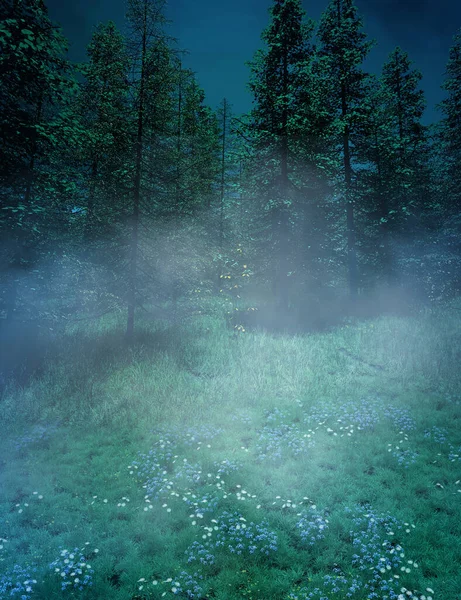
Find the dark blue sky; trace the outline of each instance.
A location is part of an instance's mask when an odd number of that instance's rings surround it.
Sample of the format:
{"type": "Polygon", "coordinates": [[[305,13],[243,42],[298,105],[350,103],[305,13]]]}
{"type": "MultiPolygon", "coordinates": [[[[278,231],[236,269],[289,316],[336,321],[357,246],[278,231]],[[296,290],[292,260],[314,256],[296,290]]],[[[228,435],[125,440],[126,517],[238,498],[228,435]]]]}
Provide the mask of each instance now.
{"type": "MultiPolygon", "coordinates": [[[[251,109],[251,97],[245,86],[249,78],[249,70],[243,62],[252,59],[255,51],[262,46],[260,35],[270,20],[268,10],[273,0],[234,0],[227,2],[212,0],[170,0],[165,13],[173,22],[166,31],[178,40],[178,47],[190,51],[182,63],[196,72],[199,83],[205,91],[207,103],[215,109],[224,96],[232,103],[235,114],[240,114],[251,109]]],[[[365,67],[378,74],[389,52],[398,44],[403,48],[423,74],[422,84],[429,105],[424,121],[429,122],[437,119],[435,105],[445,97],[440,87],[453,35],[461,26],[461,0],[356,0],[368,36],[377,40],[377,44],[370,54],[365,67]]],[[[99,22],[111,19],[123,28],[126,0],[47,0],[51,19],[60,23],[71,45],[70,57],[75,60],[84,60],[86,45],[90,38],[93,27],[99,22]]],[[[303,6],[308,16],[318,20],[328,0],[303,0],[303,6]]]]}

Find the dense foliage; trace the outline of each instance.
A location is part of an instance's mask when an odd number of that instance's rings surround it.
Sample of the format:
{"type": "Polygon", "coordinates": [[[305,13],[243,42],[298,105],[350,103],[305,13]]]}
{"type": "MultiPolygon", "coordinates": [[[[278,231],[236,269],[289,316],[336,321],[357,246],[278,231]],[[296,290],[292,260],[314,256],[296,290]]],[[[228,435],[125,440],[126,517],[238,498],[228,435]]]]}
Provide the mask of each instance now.
{"type": "Polygon", "coordinates": [[[255,322],[279,329],[334,323],[339,303],[354,311],[373,290],[385,288],[393,298],[416,292],[418,300],[442,300],[457,294],[460,284],[461,34],[456,34],[448,59],[441,122],[428,127],[422,124],[425,103],[419,73],[404,50],[395,48],[377,77],[363,71],[362,64],[374,43],[368,40],[353,0],[330,0],[318,25],[307,19],[299,0],[275,0],[262,38],[264,46],[249,64],[254,107],[248,114],[235,116],[226,98],[216,112],[208,106],[193,72],[184,68],[168,34],[163,0],[129,0],[126,37],[110,22],[96,26],[84,64],[71,64],[66,57],[66,41],[41,0],[2,0],[0,4],[0,224],[1,328],[12,349],[2,369],[5,375],[18,363],[13,346],[22,354],[21,327],[27,330],[27,345],[33,347],[41,337],[71,320],[91,318],[113,311],[127,311],[127,338],[133,340],[138,310],[175,320],[197,311],[211,310],[204,297],[209,293],[222,297],[219,306],[239,332],[255,322]]]}

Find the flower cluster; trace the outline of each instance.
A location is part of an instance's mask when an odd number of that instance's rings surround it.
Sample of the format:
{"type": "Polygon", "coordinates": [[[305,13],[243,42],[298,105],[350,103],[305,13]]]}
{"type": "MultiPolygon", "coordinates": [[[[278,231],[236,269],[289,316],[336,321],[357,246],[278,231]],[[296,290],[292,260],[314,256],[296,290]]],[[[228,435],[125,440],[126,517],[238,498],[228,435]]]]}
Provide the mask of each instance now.
{"type": "Polygon", "coordinates": [[[268,523],[264,521],[260,523],[246,522],[246,519],[236,512],[231,513],[226,511],[216,520],[213,520],[214,525],[213,530],[215,537],[213,544],[215,548],[223,548],[238,555],[245,553],[252,554],[258,553],[266,555],[277,551],[277,535],[268,528],[268,523]]]}
{"type": "Polygon", "coordinates": [[[216,552],[221,549],[226,553],[238,555],[269,555],[277,550],[277,535],[270,530],[266,521],[259,523],[247,522],[245,518],[236,512],[232,513],[225,511],[216,519],[212,519],[209,526],[203,526],[202,542],[195,541],[186,551],[188,562],[198,561],[205,565],[215,564],[216,552]]]}
{"type": "Polygon", "coordinates": [[[138,591],[147,590],[150,588],[153,590],[157,590],[155,597],[164,597],[170,594],[177,595],[193,600],[203,597],[203,590],[198,580],[203,580],[203,575],[196,572],[192,574],[192,575],[183,569],[175,578],[170,577],[162,581],[155,579],[149,583],[145,577],[138,579],[138,591]],[[159,596],[158,591],[159,587],[165,589],[159,596]]]}
{"type": "Polygon", "coordinates": [[[456,460],[461,461],[461,447],[460,445],[457,449],[451,445],[450,446],[450,451],[448,457],[450,461],[451,462],[455,462],[456,460]]]}
{"type": "Polygon", "coordinates": [[[292,424],[280,424],[272,426],[266,425],[260,430],[256,448],[258,460],[281,460],[286,453],[296,456],[304,452],[313,446],[314,443],[307,434],[303,434],[297,426],[292,424]]]}
{"type": "Polygon", "coordinates": [[[201,465],[198,463],[190,463],[187,459],[183,459],[182,463],[178,463],[180,464],[175,468],[174,478],[177,482],[181,481],[185,484],[200,484],[203,475],[201,465]]]}
{"type": "Polygon", "coordinates": [[[160,470],[156,473],[144,480],[143,486],[147,492],[147,495],[154,498],[159,498],[162,494],[171,490],[173,483],[170,479],[166,470],[160,470]]]}
{"type": "Polygon", "coordinates": [[[136,475],[138,476],[147,475],[161,467],[163,468],[167,465],[171,464],[178,455],[175,454],[175,443],[167,433],[163,437],[154,443],[152,449],[147,453],[143,453],[139,452],[138,455],[140,460],[131,462],[133,463],[127,467],[133,471],[129,474],[134,474],[135,470],[137,471],[136,475]]]}
{"type": "MultiPolygon", "coordinates": [[[[370,506],[366,506],[353,509],[345,508],[345,512],[353,515],[352,521],[355,527],[350,533],[353,545],[356,549],[356,554],[354,554],[352,564],[361,570],[365,570],[379,563],[383,555],[383,547],[387,548],[385,564],[388,558],[392,567],[396,568],[400,565],[401,557],[399,553],[393,550],[393,546],[387,540],[384,547],[382,538],[385,533],[389,538],[395,535],[395,530],[402,530],[402,525],[393,516],[379,516],[373,512],[370,506]]],[[[400,551],[400,546],[396,546],[396,550],[400,551]]]]}
{"type": "Polygon", "coordinates": [[[187,446],[194,447],[200,447],[204,445],[209,448],[210,443],[218,436],[223,433],[223,429],[211,426],[201,425],[202,426],[181,428],[180,433],[181,439],[187,446]]]}
{"type": "Polygon", "coordinates": [[[270,409],[272,410],[267,410],[264,412],[264,416],[268,424],[269,423],[278,423],[286,421],[288,417],[287,413],[275,407],[276,408],[270,409]]]}
{"type": "Polygon", "coordinates": [[[216,508],[219,502],[219,498],[215,492],[208,492],[198,495],[189,493],[183,497],[183,501],[190,507],[191,507],[193,512],[190,517],[202,518],[204,513],[209,512],[213,512],[216,508]]]}
{"type": "Polygon", "coordinates": [[[153,446],[148,453],[138,453],[139,459],[128,466],[130,475],[134,475],[137,479],[142,481],[144,487],[149,495],[155,497],[159,497],[162,492],[170,489],[173,484],[170,480],[169,474],[171,474],[174,468],[173,463],[179,457],[175,453],[175,442],[172,435],[165,433],[153,446]]]}
{"type": "Polygon", "coordinates": [[[288,600],[330,600],[332,594],[337,594],[341,593],[342,597],[351,598],[362,589],[362,581],[357,577],[353,577],[349,580],[336,564],[332,570],[334,575],[325,575],[322,580],[322,590],[318,586],[309,592],[304,586],[298,592],[289,594],[288,600]]]}
{"type": "Polygon", "coordinates": [[[71,588],[81,590],[93,584],[92,579],[93,570],[87,560],[84,553],[88,548],[74,548],[73,552],[64,548],[60,553],[60,557],[58,558],[49,565],[52,570],[61,577],[61,587],[62,591],[71,588]]]}
{"type": "Polygon", "coordinates": [[[58,424],[54,423],[48,423],[46,424],[41,424],[35,425],[27,434],[18,437],[13,441],[13,445],[16,450],[21,450],[32,444],[42,442],[48,441],[54,433],[55,434],[58,430],[58,424]]]}
{"type": "MultiPolygon", "coordinates": [[[[195,561],[199,561],[202,565],[211,565],[215,564],[215,556],[211,552],[209,545],[205,546],[204,544],[197,541],[194,541],[185,552],[187,558],[187,562],[190,563],[195,561]]],[[[206,539],[207,535],[204,536],[206,539]]],[[[211,532],[209,535],[211,536],[211,532]]]]}
{"type": "MultiPolygon", "coordinates": [[[[417,592],[411,591],[404,587],[403,586],[400,590],[401,593],[398,595],[396,600],[433,600],[432,595],[421,594],[417,592]]],[[[426,588],[426,592],[434,593],[434,591],[430,588],[426,588]]]]}
{"type": "Polygon", "coordinates": [[[33,585],[37,584],[37,580],[32,578],[31,572],[36,572],[35,568],[31,570],[24,568],[19,565],[14,565],[13,568],[0,576],[0,598],[15,598],[18,600],[29,600],[33,592],[33,585]]]}
{"type": "Polygon", "coordinates": [[[332,407],[319,405],[314,407],[313,407],[305,417],[304,420],[307,424],[316,424],[320,426],[325,424],[329,420],[333,419],[336,415],[336,410],[332,407]]]}
{"type": "Polygon", "coordinates": [[[359,430],[363,430],[368,429],[373,430],[380,420],[378,409],[374,400],[368,399],[361,399],[358,404],[351,401],[340,403],[337,415],[339,422],[346,423],[355,427],[359,430]]]}
{"type": "Polygon", "coordinates": [[[392,445],[388,443],[388,450],[397,460],[399,465],[408,468],[410,465],[415,463],[417,459],[418,453],[409,449],[404,449],[399,446],[395,446],[392,450],[392,445]]]}
{"type": "Polygon", "coordinates": [[[367,430],[373,430],[375,426],[380,421],[379,408],[377,402],[372,399],[361,399],[358,403],[351,401],[344,401],[333,406],[324,406],[313,408],[306,417],[305,421],[310,424],[324,425],[328,422],[331,426],[333,420],[337,423],[340,430],[346,429],[367,430]]]}
{"type": "Polygon", "coordinates": [[[411,431],[416,429],[416,423],[415,421],[407,409],[403,408],[396,407],[392,405],[388,405],[384,410],[385,416],[389,418],[397,429],[402,432],[407,431],[411,431]]]}
{"type": "MultiPolygon", "coordinates": [[[[300,588],[298,592],[293,592],[288,595],[287,600],[332,600],[331,594],[341,594],[340,598],[355,598],[359,600],[433,600],[432,596],[411,591],[404,587],[400,588],[399,592],[389,588],[387,595],[381,596],[374,592],[368,592],[366,597],[362,595],[366,593],[363,588],[363,584],[359,578],[353,577],[349,580],[344,576],[340,575],[331,576],[327,575],[323,577],[323,584],[322,589],[316,587],[312,591],[308,591],[305,587],[300,588]]],[[[425,590],[433,593],[430,587],[425,590]]]]}
{"type": "Polygon", "coordinates": [[[217,475],[227,475],[237,471],[243,467],[241,463],[237,461],[233,461],[226,459],[220,462],[216,461],[212,464],[216,469],[217,475]]]}
{"type": "MultiPolygon", "coordinates": [[[[203,576],[196,572],[191,575],[187,571],[183,570],[175,577],[174,582],[171,578],[163,582],[171,586],[169,591],[175,595],[179,595],[192,600],[202,598],[204,593],[199,581],[203,580],[203,576]]],[[[162,596],[166,594],[163,592],[162,596]]]]}
{"type": "Polygon", "coordinates": [[[301,539],[309,545],[314,545],[316,541],[322,540],[325,536],[324,534],[328,527],[329,522],[313,504],[309,510],[299,513],[300,519],[297,523],[298,529],[299,527],[301,539]]]}
{"type": "Polygon", "coordinates": [[[434,426],[430,429],[426,429],[424,432],[424,437],[432,440],[439,444],[443,444],[446,442],[448,435],[448,431],[446,428],[442,428],[434,426]]]}
{"type": "Polygon", "coordinates": [[[203,579],[203,576],[198,573],[189,574],[187,571],[182,571],[177,577],[179,585],[177,589],[174,593],[177,594],[181,593],[185,594],[186,598],[191,599],[200,599],[203,595],[203,590],[198,581],[203,579]]]}
{"type": "Polygon", "coordinates": [[[191,426],[186,427],[177,425],[178,426],[171,426],[167,429],[156,429],[152,430],[152,433],[168,439],[172,445],[191,447],[195,447],[198,449],[203,446],[209,447],[211,442],[219,435],[223,433],[223,429],[207,425],[191,426]]]}
{"type": "MultiPolygon", "coordinates": [[[[148,497],[159,499],[165,494],[173,494],[172,490],[175,485],[183,489],[207,483],[213,475],[209,473],[203,473],[200,463],[194,463],[185,458],[180,461],[177,453],[177,448],[180,444],[189,446],[198,444],[198,450],[204,442],[219,434],[220,430],[203,427],[196,429],[189,428],[179,441],[179,434],[174,431],[160,431],[160,438],[154,443],[152,448],[146,453],[138,453],[138,459],[132,462],[128,467],[130,475],[134,475],[143,485],[148,497]]],[[[221,480],[221,474],[236,471],[239,465],[228,460],[214,463],[218,474],[214,476],[221,480]]]]}
{"type": "MultiPolygon", "coordinates": [[[[409,573],[419,565],[410,559],[403,565],[405,553],[401,545],[393,539],[397,530],[402,530],[404,526],[409,527],[408,523],[401,523],[395,518],[389,515],[380,516],[373,512],[369,506],[357,507],[353,510],[346,508],[346,512],[353,515],[354,529],[349,532],[356,552],[352,558],[352,565],[370,577],[363,587],[367,594],[366,599],[382,598],[384,593],[390,598],[396,599],[398,595],[397,588],[399,584],[400,573],[394,571],[409,573]]],[[[412,530],[406,528],[407,533],[412,530]]]]}

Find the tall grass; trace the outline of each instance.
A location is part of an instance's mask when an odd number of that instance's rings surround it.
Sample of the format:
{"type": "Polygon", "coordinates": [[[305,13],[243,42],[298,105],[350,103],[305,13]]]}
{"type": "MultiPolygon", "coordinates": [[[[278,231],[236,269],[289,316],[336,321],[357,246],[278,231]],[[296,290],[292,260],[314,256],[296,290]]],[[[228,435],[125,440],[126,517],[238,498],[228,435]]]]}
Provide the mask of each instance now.
{"type": "Polygon", "coordinates": [[[57,598],[67,595],[91,598],[158,598],[165,596],[217,598],[364,600],[368,598],[427,597],[449,600],[460,598],[461,522],[461,438],[459,431],[461,388],[459,302],[448,307],[421,311],[411,317],[386,317],[348,322],[326,333],[275,335],[265,332],[237,332],[227,329],[224,315],[201,315],[182,324],[140,322],[135,345],[128,349],[123,339],[123,323],[115,316],[69,328],[50,351],[43,373],[23,387],[7,386],[0,404],[3,437],[0,442],[0,591],[3,566],[5,594],[13,589],[5,581],[35,579],[10,597],[57,598]],[[386,566],[404,592],[370,582],[374,557],[392,528],[396,546],[405,547],[405,561],[386,566]],[[269,554],[225,551],[239,535],[229,516],[237,511],[252,530],[269,554]],[[76,585],[66,570],[64,550],[81,555],[86,566],[76,585]],[[217,526],[226,546],[210,546],[217,526]],[[198,557],[199,546],[215,558],[201,563],[198,557]],[[14,573],[14,564],[27,571],[14,573]]]}

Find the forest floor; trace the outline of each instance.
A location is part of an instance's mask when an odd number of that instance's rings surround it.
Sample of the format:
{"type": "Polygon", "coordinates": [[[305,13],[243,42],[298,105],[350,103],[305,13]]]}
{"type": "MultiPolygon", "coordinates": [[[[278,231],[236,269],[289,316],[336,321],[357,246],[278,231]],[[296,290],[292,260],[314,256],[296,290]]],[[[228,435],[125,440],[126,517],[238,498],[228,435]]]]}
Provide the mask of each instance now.
{"type": "Polygon", "coordinates": [[[461,322],[458,302],[444,308],[427,309],[412,317],[387,317],[347,323],[329,332],[294,336],[230,331],[220,317],[198,316],[185,325],[141,324],[136,346],[127,353],[122,341],[122,322],[106,316],[96,328],[82,325],[68,330],[40,376],[22,387],[7,387],[0,402],[0,598],[51,600],[55,598],[134,600],[168,598],[280,600],[461,599],[461,322]]]}

